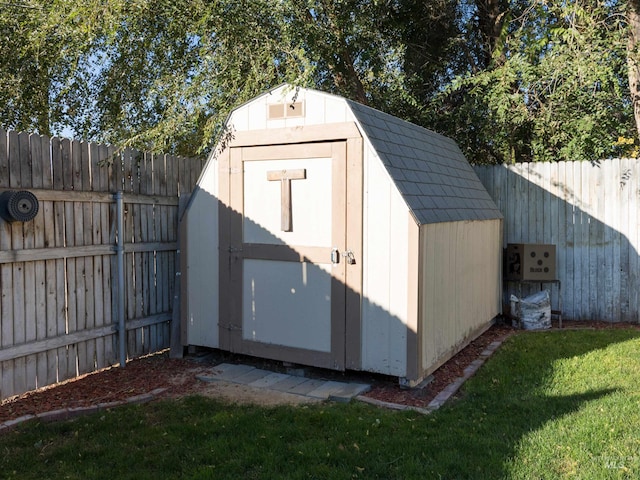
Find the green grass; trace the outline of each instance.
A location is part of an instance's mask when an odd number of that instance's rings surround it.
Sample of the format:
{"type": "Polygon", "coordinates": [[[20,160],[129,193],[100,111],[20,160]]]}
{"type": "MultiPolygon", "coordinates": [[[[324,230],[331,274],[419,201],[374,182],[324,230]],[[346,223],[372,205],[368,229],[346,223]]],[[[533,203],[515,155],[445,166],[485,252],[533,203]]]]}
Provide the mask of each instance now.
{"type": "Polygon", "coordinates": [[[49,424],[28,424],[0,437],[0,478],[32,479],[51,478],[90,479],[224,478],[305,479],[318,478],[479,479],[486,478],[549,479],[566,478],[595,479],[640,478],[640,332],[633,330],[532,332],[512,337],[463,389],[459,397],[432,415],[387,411],[360,403],[273,408],[230,406],[199,397],[121,408],[68,422],[49,424]]]}

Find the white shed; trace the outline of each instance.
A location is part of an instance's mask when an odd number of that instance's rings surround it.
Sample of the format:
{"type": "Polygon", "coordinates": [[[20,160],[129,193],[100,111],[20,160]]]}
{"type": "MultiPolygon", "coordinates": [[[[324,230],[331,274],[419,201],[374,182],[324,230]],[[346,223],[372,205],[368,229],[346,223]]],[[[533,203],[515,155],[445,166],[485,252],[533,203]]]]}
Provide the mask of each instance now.
{"type": "Polygon", "coordinates": [[[421,380],[485,330],[501,311],[502,215],[453,140],[387,114],[334,95],[284,85],[262,95],[231,112],[225,137],[209,158],[182,219],[182,344],[200,346],[312,366],[369,371],[395,376],[410,384],[421,380]]]}

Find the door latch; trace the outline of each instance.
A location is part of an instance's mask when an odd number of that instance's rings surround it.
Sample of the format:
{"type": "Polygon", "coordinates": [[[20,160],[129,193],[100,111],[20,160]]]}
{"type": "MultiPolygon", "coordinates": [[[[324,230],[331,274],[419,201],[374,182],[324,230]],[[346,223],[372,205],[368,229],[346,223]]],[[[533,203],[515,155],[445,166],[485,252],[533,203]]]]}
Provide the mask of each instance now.
{"type": "Polygon", "coordinates": [[[346,260],[347,264],[352,265],[356,264],[356,260],[354,254],[351,250],[347,250],[342,253],[342,255],[346,260]]]}

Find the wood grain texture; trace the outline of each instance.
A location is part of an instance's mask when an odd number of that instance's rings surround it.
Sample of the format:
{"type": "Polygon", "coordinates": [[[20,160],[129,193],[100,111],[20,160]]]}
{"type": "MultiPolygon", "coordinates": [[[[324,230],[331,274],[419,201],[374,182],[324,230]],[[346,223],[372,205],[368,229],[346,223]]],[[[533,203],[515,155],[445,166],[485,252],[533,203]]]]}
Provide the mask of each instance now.
{"type": "MultiPolygon", "coordinates": [[[[576,320],[601,320],[611,322],[626,321],[637,322],[640,318],[640,259],[640,250],[638,201],[640,194],[640,168],[635,159],[609,159],[596,162],[570,162],[522,164],[506,166],[476,167],[485,186],[504,214],[504,243],[548,243],[557,245],[557,273],[562,286],[562,301],[563,319],[576,320]]],[[[552,308],[556,309],[560,301],[558,287],[552,287],[552,308]]],[[[503,298],[505,303],[511,293],[515,293],[513,285],[505,285],[503,298]]]]}
{"type": "Polygon", "coordinates": [[[168,348],[175,263],[178,197],[180,189],[192,188],[203,162],[126,150],[119,151],[116,147],[0,130],[0,193],[9,190],[28,190],[38,198],[39,212],[33,220],[25,223],[0,221],[0,400],[117,363],[115,352],[115,264],[116,225],[114,191],[123,189],[127,213],[125,237],[129,269],[124,273],[130,287],[127,326],[129,332],[131,357],[168,348]],[[186,181],[179,186],[178,168],[186,181]],[[154,170],[156,157],[161,165],[154,170]]]}

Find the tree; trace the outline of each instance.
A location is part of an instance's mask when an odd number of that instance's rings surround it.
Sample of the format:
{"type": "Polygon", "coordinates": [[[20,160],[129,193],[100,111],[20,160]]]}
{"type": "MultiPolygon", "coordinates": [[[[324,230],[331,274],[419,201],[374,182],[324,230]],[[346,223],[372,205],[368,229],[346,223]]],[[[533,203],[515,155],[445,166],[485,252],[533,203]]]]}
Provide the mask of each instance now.
{"type": "Polygon", "coordinates": [[[635,138],[633,107],[639,105],[637,47],[637,0],[551,2],[546,0],[280,0],[89,0],[85,2],[29,0],[0,9],[0,52],[5,60],[0,66],[0,126],[49,134],[70,131],[80,138],[187,155],[206,152],[213,144],[230,109],[282,82],[313,87],[345,96],[452,136],[459,142],[472,162],[503,162],[531,160],[592,159],[625,153],[617,138],[635,138]]]}
{"type": "Polygon", "coordinates": [[[640,53],[639,49],[640,45],[640,1],[636,0],[628,0],[627,11],[628,32],[627,53],[628,78],[631,102],[632,103],[636,127],[639,138],[640,136],[640,53]]]}
{"type": "Polygon", "coordinates": [[[451,135],[462,144],[468,156],[478,162],[500,163],[528,160],[592,160],[621,153],[617,138],[632,135],[633,119],[631,115],[626,74],[625,30],[623,5],[585,0],[573,2],[511,2],[507,4],[482,0],[467,6],[469,12],[463,30],[467,64],[458,70],[458,76],[441,94],[431,117],[435,119],[434,127],[451,135]],[[469,45],[478,45],[474,51],[469,45]]]}
{"type": "Polygon", "coordinates": [[[70,128],[78,137],[182,154],[193,154],[207,150],[230,108],[281,82],[306,83],[313,70],[301,49],[291,41],[288,26],[282,23],[286,3],[263,0],[220,1],[188,0],[121,0],[78,2],[55,0],[12,5],[12,13],[3,8],[0,14],[0,30],[13,44],[6,46],[5,58],[13,58],[0,72],[0,78],[12,80],[12,90],[0,99],[2,126],[48,133],[70,128]],[[21,28],[20,38],[10,35],[21,28]],[[12,57],[10,51],[18,51],[21,55],[12,57]]]}
{"type": "Polygon", "coordinates": [[[19,130],[36,130],[44,134],[50,134],[55,115],[52,111],[51,92],[52,87],[64,74],[64,67],[57,62],[64,47],[59,38],[48,38],[46,48],[38,41],[33,41],[38,27],[37,20],[40,8],[9,4],[3,6],[0,16],[0,58],[0,76],[2,83],[0,90],[0,123],[4,128],[19,130]]]}

